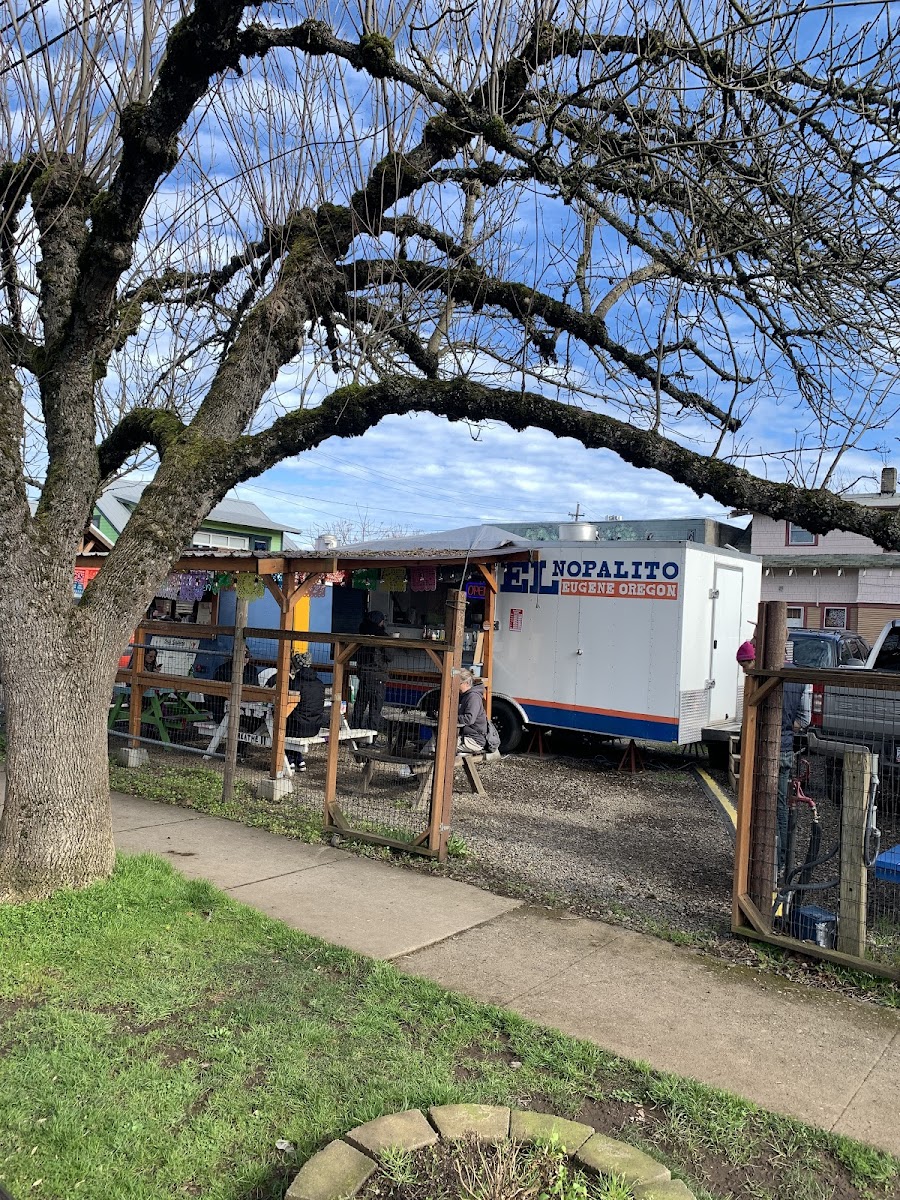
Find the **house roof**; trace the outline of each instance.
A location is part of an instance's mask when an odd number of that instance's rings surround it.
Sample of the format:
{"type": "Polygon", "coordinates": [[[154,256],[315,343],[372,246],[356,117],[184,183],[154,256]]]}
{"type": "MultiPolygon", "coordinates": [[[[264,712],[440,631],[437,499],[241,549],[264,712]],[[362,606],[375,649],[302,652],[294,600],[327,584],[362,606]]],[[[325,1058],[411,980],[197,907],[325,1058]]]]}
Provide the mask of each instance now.
{"type": "MultiPolygon", "coordinates": [[[[274,521],[254,503],[240,499],[230,494],[213,508],[205,520],[227,525],[296,533],[302,532],[274,521]]],[[[118,532],[122,530],[130,515],[129,505],[137,504],[149,480],[135,483],[118,483],[105,490],[97,501],[97,506],[118,532]]]]}
{"type": "Polygon", "coordinates": [[[761,555],[763,566],[778,569],[795,568],[793,569],[832,568],[856,569],[875,568],[887,569],[900,567],[900,554],[882,553],[861,554],[845,553],[834,553],[830,554],[789,554],[761,555]]]}
{"type": "Polygon", "coordinates": [[[534,542],[497,526],[486,524],[430,533],[383,539],[337,546],[332,552],[342,559],[373,558],[396,555],[402,557],[439,557],[447,554],[464,555],[468,552],[474,552],[481,556],[486,552],[530,549],[534,542]]]}

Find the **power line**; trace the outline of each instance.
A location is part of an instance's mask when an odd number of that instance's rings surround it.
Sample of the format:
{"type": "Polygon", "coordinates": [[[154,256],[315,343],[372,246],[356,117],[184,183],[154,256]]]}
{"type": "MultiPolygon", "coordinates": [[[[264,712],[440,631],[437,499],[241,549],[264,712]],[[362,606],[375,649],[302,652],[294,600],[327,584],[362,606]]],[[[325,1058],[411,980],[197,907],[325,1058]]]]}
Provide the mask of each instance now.
{"type": "Polygon", "coordinates": [[[49,2],[49,0],[37,0],[37,2],[25,10],[20,13],[4,26],[0,30],[0,35],[17,28],[20,23],[35,13],[49,2]]]}
{"type": "Polygon", "coordinates": [[[47,41],[35,47],[13,63],[0,70],[1,77],[18,67],[25,64],[30,59],[44,52],[59,41],[73,33],[78,32],[86,20],[94,20],[119,4],[120,0],[109,0],[109,2],[103,5],[73,25],[66,28],[47,41]]]}
{"type": "MultiPolygon", "coordinates": [[[[262,493],[294,500],[306,500],[325,505],[327,507],[345,507],[357,510],[372,507],[376,511],[439,521],[453,521],[461,518],[482,521],[482,516],[469,509],[456,511],[452,513],[430,513],[419,510],[406,510],[390,506],[369,506],[364,502],[342,501],[328,499],[321,497],[289,492],[274,488],[268,488],[257,484],[243,483],[242,487],[262,493]]],[[[546,513],[539,517],[531,516],[531,520],[548,520],[546,513]]]]}

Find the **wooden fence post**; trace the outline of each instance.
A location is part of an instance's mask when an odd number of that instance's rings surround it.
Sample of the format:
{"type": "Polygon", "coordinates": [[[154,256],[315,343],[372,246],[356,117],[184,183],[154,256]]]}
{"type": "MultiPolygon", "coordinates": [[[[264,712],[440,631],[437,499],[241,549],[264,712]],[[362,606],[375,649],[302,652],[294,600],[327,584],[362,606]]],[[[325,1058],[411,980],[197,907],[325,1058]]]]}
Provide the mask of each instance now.
{"type": "Polygon", "coordinates": [[[227,729],[227,736],[222,793],[223,801],[228,802],[233,798],[234,783],[240,727],[240,706],[244,666],[245,629],[247,625],[249,605],[247,600],[237,597],[232,658],[232,672],[227,729]]]}
{"type": "Polygon", "coordinates": [[[867,874],[865,863],[866,821],[872,769],[870,752],[861,750],[845,752],[843,771],[843,794],[841,818],[840,889],[837,951],[864,959],[866,950],[867,874]]]}
{"type": "Polygon", "coordinates": [[[429,848],[436,851],[441,862],[446,859],[449,829],[452,806],[452,796],[458,737],[458,722],[459,672],[461,661],[466,599],[463,591],[451,593],[446,606],[445,624],[447,647],[442,661],[441,689],[436,736],[435,759],[432,785],[431,816],[429,827],[429,848]]]}
{"type": "MultiPolygon", "coordinates": [[[[129,702],[129,734],[132,739],[139,739],[141,734],[141,718],[144,689],[138,679],[145,668],[145,652],[143,640],[146,635],[139,626],[135,633],[131,662],[131,672],[129,702]]],[[[140,746],[139,740],[129,740],[129,748],[136,749],[140,746]]]]}
{"type": "MultiPolygon", "coordinates": [[[[284,776],[284,747],[286,732],[286,721],[289,714],[288,703],[290,679],[292,641],[283,635],[278,643],[276,655],[276,671],[273,710],[273,731],[270,761],[270,777],[275,780],[284,776]]],[[[296,588],[295,576],[291,573],[284,576],[281,597],[279,601],[280,613],[279,629],[282,635],[288,632],[293,612],[291,598],[296,588]]]]}
{"type": "Polygon", "coordinates": [[[750,834],[753,803],[757,740],[758,706],[752,701],[758,686],[758,679],[748,676],[745,681],[741,739],[741,760],[738,784],[732,907],[732,930],[736,931],[747,926],[740,905],[740,898],[748,892],[752,843],[750,834]]]}
{"type": "MultiPolygon", "coordinates": [[[[783,697],[783,686],[777,686],[760,702],[757,720],[757,742],[752,787],[750,882],[749,895],[761,916],[765,931],[771,931],[773,898],[777,869],[777,805],[783,697]]],[[[756,663],[764,670],[777,671],[783,667],[787,634],[785,601],[760,602],[756,639],[756,663]]]]}

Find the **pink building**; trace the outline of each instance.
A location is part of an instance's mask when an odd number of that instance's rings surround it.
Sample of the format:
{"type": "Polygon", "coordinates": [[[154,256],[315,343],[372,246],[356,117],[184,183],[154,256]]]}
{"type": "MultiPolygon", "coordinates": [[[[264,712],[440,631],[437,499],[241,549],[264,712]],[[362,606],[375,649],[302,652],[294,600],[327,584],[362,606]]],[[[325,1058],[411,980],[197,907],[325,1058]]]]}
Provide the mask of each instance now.
{"type": "MultiPolygon", "coordinates": [[[[851,629],[872,643],[887,621],[900,617],[900,553],[887,553],[867,538],[838,530],[825,535],[813,535],[791,523],[754,514],[751,535],[751,552],[763,560],[762,599],[787,601],[789,627],[851,629]]],[[[866,507],[900,508],[896,468],[883,469],[880,492],[855,494],[848,498],[866,507]]]]}

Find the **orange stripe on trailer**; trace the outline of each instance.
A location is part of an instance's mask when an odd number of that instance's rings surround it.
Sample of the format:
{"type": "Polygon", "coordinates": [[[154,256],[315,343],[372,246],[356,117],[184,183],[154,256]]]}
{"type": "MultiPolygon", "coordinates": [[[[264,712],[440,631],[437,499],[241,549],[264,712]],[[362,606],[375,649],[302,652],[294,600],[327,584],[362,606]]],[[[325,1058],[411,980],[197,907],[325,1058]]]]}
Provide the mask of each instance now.
{"type": "Polygon", "coordinates": [[[650,721],[678,726],[680,718],[618,710],[606,709],[538,699],[514,697],[516,701],[524,706],[529,705],[562,710],[631,719],[650,721]]]}

